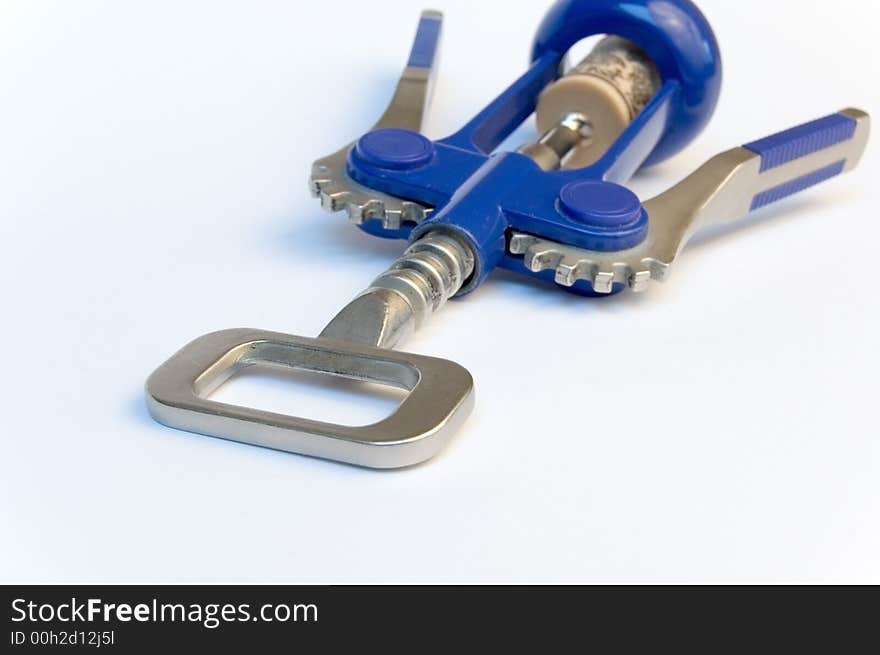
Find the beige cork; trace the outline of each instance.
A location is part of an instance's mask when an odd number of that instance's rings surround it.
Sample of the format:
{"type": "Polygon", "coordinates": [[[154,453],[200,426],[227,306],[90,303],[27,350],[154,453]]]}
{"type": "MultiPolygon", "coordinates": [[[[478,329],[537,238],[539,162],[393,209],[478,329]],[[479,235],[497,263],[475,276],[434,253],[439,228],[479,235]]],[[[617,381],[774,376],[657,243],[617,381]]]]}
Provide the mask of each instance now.
{"type": "Polygon", "coordinates": [[[591,138],[573,149],[565,159],[564,168],[579,168],[593,163],[601,157],[647,103],[660,87],[661,78],[654,64],[637,46],[621,38],[612,36],[603,39],[591,53],[565,76],[551,85],[541,94],[536,111],[537,126],[540,133],[545,134],[568,116],[578,114],[584,117],[593,132],[591,138]]]}

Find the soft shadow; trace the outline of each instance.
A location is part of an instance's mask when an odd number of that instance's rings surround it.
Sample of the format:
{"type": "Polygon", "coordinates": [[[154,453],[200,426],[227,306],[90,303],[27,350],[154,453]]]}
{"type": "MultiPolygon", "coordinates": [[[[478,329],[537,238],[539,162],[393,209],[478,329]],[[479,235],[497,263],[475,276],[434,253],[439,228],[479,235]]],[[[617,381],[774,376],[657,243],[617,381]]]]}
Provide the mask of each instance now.
{"type": "Polygon", "coordinates": [[[130,412],[133,418],[144,425],[155,426],[160,425],[150,416],[143,391],[141,391],[130,403],[130,412]]]}
{"type": "MultiPolygon", "coordinates": [[[[400,474],[436,463],[448,455],[457,445],[461,436],[468,431],[468,422],[450,439],[445,448],[432,459],[405,467],[394,469],[374,469],[341,462],[313,457],[212,436],[178,429],[161,424],[150,416],[143,393],[140,393],[129,402],[129,411],[132,418],[141,424],[151,429],[157,436],[162,435],[169,438],[196,439],[204,443],[206,448],[216,448],[240,450],[242,456],[255,457],[266,457],[278,462],[277,458],[289,458],[293,472],[298,467],[328,467],[328,471],[340,470],[363,476],[400,474]]],[[[344,388],[364,384],[357,381],[323,376],[330,379],[322,381],[309,380],[309,384],[319,391],[324,391],[328,388],[338,393],[340,381],[344,388]]],[[[393,395],[399,392],[386,386],[383,390],[370,389],[370,393],[391,396],[388,400],[388,404],[394,404],[393,395]]],[[[270,379],[276,375],[285,377],[282,372],[274,371],[269,374],[270,379]]],[[[289,386],[289,377],[278,382],[289,386]]]]}
{"type": "Polygon", "coordinates": [[[587,297],[568,292],[565,288],[550,281],[546,281],[506,269],[496,269],[476,293],[501,293],[521,303],[523,307],[538,309],[542,307],[562,307],[575,312],[593,311],[603,313],[631,312],[635,309],[646,307],[658,302],[657,297],[663,290],[656,284],[646,293],[634,293],[626,289],[622,293],[597,297],[587,297]]]}
{"type": "Polygon", "coordinates": [[[802,217],[804,212],[808,210],[815,213],[825,210],[830,211],[830,207],[837,201],[830,197],[802,197],[786,199],[781,202],[761,209],[743,218],[726,224],[716,225],[710,225],[698,231],[686,246],[685,250],[701,248],[712,243],[717,240],[744,230],[759,230],[769,229],[773,223],[794,221],[802,217]]]}
{"type": "Polygon", "coordinates": [[[328,214],[322,212],[319,208],[313,207],[308,221],[287,218],[279,227],[279,233],[270,236],[273,246],[282,249],[286,255],[304,263],[315,264],[319,270],[340,266],[350,262],[376,264],[380,267],[388,265],[406,249],[406,242],[402,240],[379,238],[366,233],[348,222],[344,213],[328,214]]]}

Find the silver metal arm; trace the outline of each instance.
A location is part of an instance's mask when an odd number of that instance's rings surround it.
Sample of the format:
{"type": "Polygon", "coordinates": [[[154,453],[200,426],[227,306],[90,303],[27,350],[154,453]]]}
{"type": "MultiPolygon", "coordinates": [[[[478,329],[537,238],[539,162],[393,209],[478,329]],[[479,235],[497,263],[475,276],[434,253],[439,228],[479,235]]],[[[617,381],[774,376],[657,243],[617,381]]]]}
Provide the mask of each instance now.
{"type": "Polygon", "coordinates": [[[401,75],[393,97],[386,110],[373,129],[395,127],[420,132],[431,99],[436,71],[435,65],[439,50],[443,15],[440,11],[426,10],[421,13],[419,25],[408,63],[401,75]]]}
{"type": "MultiPolygon", "coordinates": [[[[664,238],[657,238],[655,250],[661,260],[670,263],[693,234],[702,227],[712,224],[721,224],[737,220],[763,205],[762,195],[802,179],[814,172],[828,170],[838,162],[843,162],[838,173],[849,171],[856,166],[865,148],[869,133],[869,116],[856,108],[839,112],[856,120],[856,128],[852,138],[792,160],[785,164],[762,171],[762,156],[744,147],[735,148],[718,155],[674,187],[645,203],[646,210],[664,238]]],[[[788,195],[781,189],[780,194],[788,195]]]]}
{"type": "MultiPolygon", "coordinates": [[[[405,222],[420,222],[431,211],[421,205],[367,188],[352,180],[345,169],[348,153],[354,144],[350,143],[334,153],[314,162],[309,183],[311,194],[320,198],[322,207],[329,212],[346,211],[351,221],[358,224],[370,219],[381,219],[386,228],[395,229],[405,222]]],[[[442,13],[427,9],[422,13],[408,63],[402,73],[392,100],[382,116],[372,129],[377,129],[394,127],[420,131],[431,98],[442,25],[442,13]]]]}
{"type": "Polygon", "coordinates": [[[784,162],[767,167],[767,157],[747,147],[739,147],[717,155],[680,183],[644,204],[649,217],[649,232],[644,242],[631,249],[613,252],[590,251],[557,243],[524,233],[513,232],[509,244],[510,253],[524,256],[524,265],[532,271],[555,270],[555,281],[562,286],[571,286],[579,280],[589,280],[598,293],[611,293],[614,284],[627,284],[636,291],[644,290],[649,280],[665,280],[675,259],[693,234],[703,226],[736,220],[765,205],[807,188],[834,175],[851,170],[859,161],[867,142],[870,126],[869,114],[856,109],[846,109],[839,113],[855,123],[845,138],[825,142],[827,134],[806,131],[803,137],[784,140],[772,154],[784,162]]]}

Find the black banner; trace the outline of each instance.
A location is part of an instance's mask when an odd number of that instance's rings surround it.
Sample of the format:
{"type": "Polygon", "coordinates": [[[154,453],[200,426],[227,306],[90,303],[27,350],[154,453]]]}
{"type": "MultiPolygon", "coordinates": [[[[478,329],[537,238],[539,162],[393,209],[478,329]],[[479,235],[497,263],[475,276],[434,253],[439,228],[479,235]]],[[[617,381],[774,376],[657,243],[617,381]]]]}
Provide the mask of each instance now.
{"type": "Polygon", "coordinates": [[[641,651],[647,646],[695,647],[710,652],[720,645],[748,648],[776,646],[787,653],[796,642],[826,648],[831,652],[848,652],[874,640],[878,603],[877,588],[743,587],[437,587],[65,586],[25,586],[1,588],[6,620],[3,652],[90,650],[126,653],[187,650],[236,649],[246,652],[307,647],[311,651],[330,652],[354,646],[368,652],[381,650],[464,649],[478,639],[494,645],[536,643],[538,652],[563,652],[605,644],[613,652],[641,651]]]}

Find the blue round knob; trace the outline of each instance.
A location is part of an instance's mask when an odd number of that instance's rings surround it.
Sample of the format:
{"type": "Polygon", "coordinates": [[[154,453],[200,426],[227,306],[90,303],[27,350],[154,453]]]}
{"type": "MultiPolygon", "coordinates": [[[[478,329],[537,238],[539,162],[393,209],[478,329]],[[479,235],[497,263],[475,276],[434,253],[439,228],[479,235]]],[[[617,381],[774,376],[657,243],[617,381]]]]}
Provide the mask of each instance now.
{"type": "Polygon", "coordinates": [[[616,228],[628,226],[639,221],[642,217],[642,206],[637,196],[627,188],[613,183],[595,180],[584,180],[571,183],[563,187],[559,196],[560,205],[564,212],[572,219],[590,226],[605,228],[616,228]]]}
{"type": "Polygon", "coordinates": [[[386,128],[372,131],[366,134],[358,140],[355,150],[356,154],[364,163],[381,168],[399,170],[416,168],[430,162],[434,154],[434,146],[432,142],[421,134],[408,130],[396,128],[386,128]]]}

